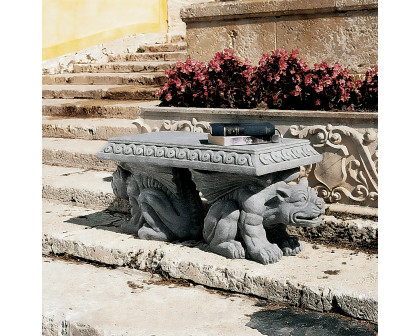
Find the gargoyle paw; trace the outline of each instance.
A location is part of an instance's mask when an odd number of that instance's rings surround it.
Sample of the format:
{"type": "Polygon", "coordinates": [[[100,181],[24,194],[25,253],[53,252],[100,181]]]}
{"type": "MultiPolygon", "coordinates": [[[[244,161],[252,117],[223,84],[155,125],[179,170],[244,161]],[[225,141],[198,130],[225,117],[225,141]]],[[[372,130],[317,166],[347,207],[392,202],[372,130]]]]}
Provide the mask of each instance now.
{"type": "Polygon", "coordinates": [[[210,244],[210,250],[211,250],[216,253],[231,259],[241,259],[245,258],[245,251],[241,243],[237,241],[233,240],[225,242],[215,245],[210,244]]]}
{"type": "Polygon", "coordinates": [[[268,244],[256,251],[250,251],[250,255],[252,259],[265,265],[270,263],[274,263],[280,260],[283,254],[282,250],[279,248],[277,244],[268,244]]]}

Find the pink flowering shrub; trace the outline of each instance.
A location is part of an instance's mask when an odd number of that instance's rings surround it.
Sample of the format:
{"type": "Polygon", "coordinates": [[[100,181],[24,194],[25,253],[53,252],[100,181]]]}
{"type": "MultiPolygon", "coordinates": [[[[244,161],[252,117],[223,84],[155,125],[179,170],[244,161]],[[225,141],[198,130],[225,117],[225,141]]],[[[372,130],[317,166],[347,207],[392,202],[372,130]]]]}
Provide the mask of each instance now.
{"type": "Polygon", "coordinates": [[[290,54],[285,50],[276,50],[270,54],[264,54],[259,62],[258,67],[253,67],[248,60],[242,61],[226,48],[223,52],[218,52],[208,64],[188,59],[184,63],[178,62],[173,70],[167,70],[168,80],[156,93],[157,97],[161,100],[160,106],[244,108],[254,108],[261,103],[265,104],[268,108],[281,109],[312,110],[365,110],[376,111],[378,107],[378,70],[377,66],[372,70],[367,70],[364,81],[355,80],[341,64],[336,63],[332,66],[324,62],[314,65],[313,69],[309,68],[304,60],[298,58],[299,52],[293,49],[290,54]]]}
{"type": "Polygon", "coordinates": [[[156,91],[156,95],[161,102],[160,106],[196,107],[209,107],[208,97],[209,95],[209,89],[208,72],[205,63],[187,59],[185,63],[179,62],[176,63],[175,69],[168,69],[164,72],[169,76],[163,87],[156,91]]]}
{"type": "Polygon", "coordinates": [[[358,107],[363,109],[374,110],[378,110],[378,68],[376,65],[373,70],[371,69],[367,70],[364,81],[362,82],[358,80],[356,84],[358,89],[358,107]]]}
{"type": "Polygon", "coordinates": [[[298,50],[293,50],[289,55],[285,49],[273,51],[271,55],[267,54],[263,54],[255,73],[257,80],[259,100],[266,103],[268,108],[295,109],[301,109],[304,101],[304,92],[301,92],[304,88],[306,76],[309,70],[305,61],[298,58],[298,50]]]}
{"type": "Polygon", "coordinates": [[[357,104],[357,92],[354,78],[351,76],[346,68],[342,68],[342,65],[336,62],[333,67],[323,61],[322,63],[314,65],[314,69],[310,70],[305,77],[305,109],[320,110],[354,110],[354,105],[357,104]]]}
{"type": "Polygon", "coordinates": [[[255,69],[246,58],[244,62],[237,58],[230,49],[225,49],[224,52],[218,52],[215,56],[208,64],[208,71],[211,88],[211,107],[238,108],[253,108],[257,106],[256,87],[256,83],[253,74],[255,69]]]}

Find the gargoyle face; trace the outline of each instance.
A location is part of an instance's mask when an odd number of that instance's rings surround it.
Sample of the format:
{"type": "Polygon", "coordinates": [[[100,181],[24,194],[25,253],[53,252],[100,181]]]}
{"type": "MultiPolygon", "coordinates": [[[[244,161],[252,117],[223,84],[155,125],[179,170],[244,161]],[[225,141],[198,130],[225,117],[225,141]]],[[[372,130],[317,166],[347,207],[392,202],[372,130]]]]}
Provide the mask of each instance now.
{"type": "Polygon", "coordinates": [[[274,226],[274,222],[295,226],[315,227],[321,223],[321,215],[325,213],[325,205],[324,200],[317,196],[315,189],[308,187],[308,182],[306,178],[302,178],[298,184],[292,185],[285,184],[280,186],[276,191],[278,200],[277,206],[268,212],[271,218],[267,218],[267,223],[270,226],[274,226]]]}

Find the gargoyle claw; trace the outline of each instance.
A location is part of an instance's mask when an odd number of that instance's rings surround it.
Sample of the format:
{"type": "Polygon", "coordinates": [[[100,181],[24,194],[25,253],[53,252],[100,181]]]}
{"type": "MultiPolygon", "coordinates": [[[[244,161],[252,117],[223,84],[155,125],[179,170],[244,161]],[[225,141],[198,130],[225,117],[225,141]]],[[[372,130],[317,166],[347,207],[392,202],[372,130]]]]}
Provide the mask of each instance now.
{"type": "Polygon", "coordinates": [[[280,260],[283,255],[283,253],[281,249],[276,245],[278,244],[269,244],[256,251],[250,251],[250,257],[254,260],[266,265],[270,263],[274,263],[280,260]]]}

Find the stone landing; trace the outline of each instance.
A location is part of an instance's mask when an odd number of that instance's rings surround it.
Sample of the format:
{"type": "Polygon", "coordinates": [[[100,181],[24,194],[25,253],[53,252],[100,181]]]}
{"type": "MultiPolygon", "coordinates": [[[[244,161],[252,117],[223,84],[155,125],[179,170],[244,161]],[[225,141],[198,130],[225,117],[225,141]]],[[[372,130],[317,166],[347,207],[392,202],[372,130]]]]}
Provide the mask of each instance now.
{"type": "Polygon", "coordinates": [[[204,243],[193,241],[171,244],[163,242],[141,240],[120,232],[120,225],[124,217],[120,214],[106,210],[98,211],[45,200],[43,204],[43,255],[60,255],[64,254],[117,267],[129,267],[144,271],[161,272],[173,278],[189,280],[194,283],[242,294],[252,295],[279,303],[284,303],[321,312],[335,312],[371,322],[377,322],[377,274],[377,256],[350,250],[334,248],[313,244],[305,244],[303,252],[295,257],[284,257],[277,263],[265,266],[249,260],[230,260],[207,251],[207,247],[204,243]]]}

